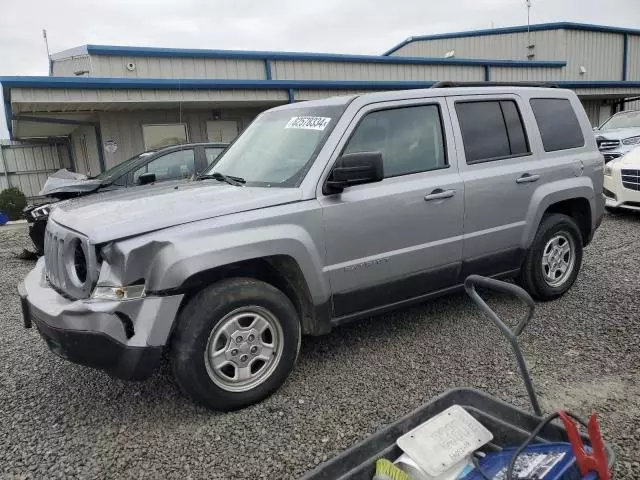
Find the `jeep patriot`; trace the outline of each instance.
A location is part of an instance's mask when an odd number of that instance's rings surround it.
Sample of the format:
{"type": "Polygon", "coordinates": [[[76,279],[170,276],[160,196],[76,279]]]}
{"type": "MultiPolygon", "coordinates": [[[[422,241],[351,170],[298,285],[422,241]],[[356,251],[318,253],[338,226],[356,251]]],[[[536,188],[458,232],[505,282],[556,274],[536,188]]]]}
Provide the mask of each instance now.
{"type": "Polygon", "coordinates": [[[158,185],[127,189],[60,202],[52,209],[45,236],[45,254],[19,286],[25,326],[34,324],[52,351],[70,361],[99,368],[126,379],[145,379],[156,369],[162,352],[167,351],[176,380],[185,394],[212,409],[233,410],[259,401],[274,392],[292,371],[303,335],[321,335],[342,323],[459,290],[469,273],[514,279],[540,302],[560,297],[572,286],[580,269],[583,249],[591,240],[603,214],[603,163],[588,119],[575,93],[565,89],[511,86],[418,89],[339,97],[280,106],[261,113],[209,169],[195,181],[175,186],[158,185]]]}

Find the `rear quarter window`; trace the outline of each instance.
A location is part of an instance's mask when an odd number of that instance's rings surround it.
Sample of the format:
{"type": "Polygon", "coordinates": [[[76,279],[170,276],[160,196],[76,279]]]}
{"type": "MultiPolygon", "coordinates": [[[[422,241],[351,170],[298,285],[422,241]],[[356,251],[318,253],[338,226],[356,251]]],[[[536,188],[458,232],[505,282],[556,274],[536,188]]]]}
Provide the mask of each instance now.
{"type": "Polygon", "coordinates": [[[585,143],[581,127],[569,99],[553,98],[532,98],[530,102],[542,139],[544,150],[548,152],[582,147],[585,143]]]}

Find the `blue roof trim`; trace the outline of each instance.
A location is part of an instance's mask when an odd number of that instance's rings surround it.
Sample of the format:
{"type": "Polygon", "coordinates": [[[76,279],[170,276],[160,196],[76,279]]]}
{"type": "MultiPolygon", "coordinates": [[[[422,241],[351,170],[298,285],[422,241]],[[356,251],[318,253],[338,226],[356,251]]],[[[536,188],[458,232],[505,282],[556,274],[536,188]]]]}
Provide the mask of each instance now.
{"type": "MultiPolygon", "coordinates": [[[[387,51],[382,56],[388,56],[406,45],[415,41],[441,39],[448,39],[503,34],[527,32],[527,25],[497,28],[427,35],[416,36],[410,37],[387,51]]],[[[640,35],[640,30],[636,29],[579,23],[567,22],[556,22],[552,23],[534,24],[529,27],[530,31],[544,31],[562,29],[609,33],[618,33],[635,34],[640,35]]]]}
{"type": "MultiPolygon", "coordinates": [[[[218,79],[158,79],[74,77],[20,76],[0,77],[0,83],[4,89],[5,93],[11,88],[56,88],[121,89],[176,89],[189,90],[212,89],[267,89],[271,90],[306,89],[370,89],[375,90],[380,89],[423,88],[431,86],[436,81],[338,81],[316,80],[240,80],[218,79]]],[[[640,81],[556,81],[550,80],[549,82],[566,88],[640,88],[640,81]]]]}
{"type": "Polygon", "coordinates": [[[218,58],[231,59],[258,60],[268,61],[279,60],[302,61],[330,61],[352,63],[418,64],[435,65],[463,65],[520,67],[527,66],[554,68],[560,68],[566,66],[566,61],[533,61],[511,60],[481,59],[405,57],[393,57],[370,55],[358,55],[300,52],[221,50],[167,48],[145,47],[87,45],[87,52],[92,55],[150,57],[218,58]]]}

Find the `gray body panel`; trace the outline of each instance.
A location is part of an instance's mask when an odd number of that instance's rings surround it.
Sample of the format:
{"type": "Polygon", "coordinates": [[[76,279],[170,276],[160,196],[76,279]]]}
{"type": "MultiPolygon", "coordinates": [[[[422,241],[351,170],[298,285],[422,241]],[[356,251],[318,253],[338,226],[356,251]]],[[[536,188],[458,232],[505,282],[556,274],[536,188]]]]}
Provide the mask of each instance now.
{"type": "MultiPolygon", "coordinates": [[[[266,258],[292,258],[303,278],[295,280],[308,295],[315,313],[308,313],[312,322],[333,322],[458,288],[469,273],[492,275],[517,273],[523,253],[530,245],[547,207],[564,200],[581,199],[589,203],[591,226],[585,230],[587,243],[603,216],[603,164],[588,119],[575,94],[567,90],[512,87],[487,87],[419,90],[379,93],[309,102],[304,106],[344,105],[344,111],[331,132],[317,150],[315,158],[298,187],[282,188],[232,186],[213,180],[140,187],[61,202],[51,215],[63,238],[80,238],[88,252],[97,251],[101,264],[95,266],[98,285],[130,285],[143,280],[148,297],[130,302],[110,302],[111,312],[121,308],[131,313],[135,330],[150,346],[166,342],[176,319],[175,303],[193,278],[223,267],[266,258]],[[378,182],[348,187],[341,193],[325,194],[322,189],[335,163],[360,120],[371,111],[429,104],[439,104],[448,166],[444,168],[390,177],[378,182]],[[530,154],[468,165],[455,108],[457,99],[513,99],[519,107],[529,141],[530,154]],[[546,153],[528,100],[532,97],[569,99],[576,113],[585,140],[582,147],[546,153]],[[536,182],[515,182],[524,174],[537,175],[536,182]],[[442,190],[450,193],[445,199],[424,198],[442,190]],[[172,298],[168,303],[158,304],[158,298],[172,298]]],[[[95,318],[89,325],[112,337],[119,335],[103,314],[94,312],[99,307],[85,298],[65,299],[33,280],[43,269],[41,262],[27,280],[27,300],[53,323],[74,328],[63,312],[95,318]],[[56,306],[35,297],[56,295],[56,306]]],[[[306,328],[307,332],[323,332],[330,328],[326,323],[320,329],[306,328]]],[[[277,107],[278,111],[299,108],[300,104],[277,107]]]]}

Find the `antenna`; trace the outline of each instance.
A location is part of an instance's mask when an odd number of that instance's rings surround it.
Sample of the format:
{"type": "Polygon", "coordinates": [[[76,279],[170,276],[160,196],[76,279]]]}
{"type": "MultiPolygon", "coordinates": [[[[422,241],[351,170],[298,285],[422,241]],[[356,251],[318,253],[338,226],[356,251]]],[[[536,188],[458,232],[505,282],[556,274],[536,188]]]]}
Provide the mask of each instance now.
{"type": "Polygon", "coordinates": [[[530,11],[532,6],[531,1],[532,0],[524,0],[526,1],[527,13],[527,41],[528,45],[531,45],[530,32],[530,11]]]}
{"type": "Polygon", "coordinates": [[[46,29],[42,29],[42,33],[45,45],[47,55],[49,66],[49,75],[52,75],[52,68],[51,57],[48,42],[47,33],[46,29]]]}

